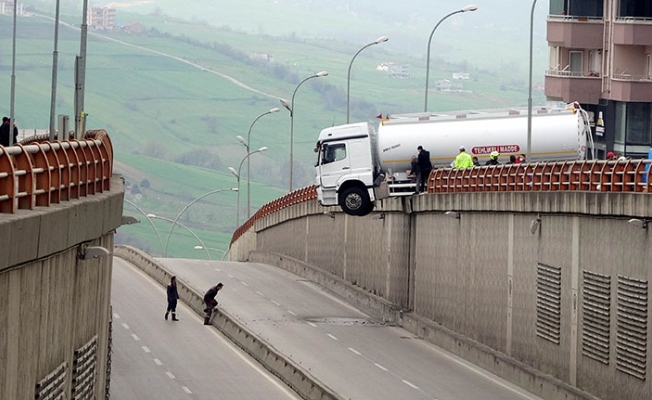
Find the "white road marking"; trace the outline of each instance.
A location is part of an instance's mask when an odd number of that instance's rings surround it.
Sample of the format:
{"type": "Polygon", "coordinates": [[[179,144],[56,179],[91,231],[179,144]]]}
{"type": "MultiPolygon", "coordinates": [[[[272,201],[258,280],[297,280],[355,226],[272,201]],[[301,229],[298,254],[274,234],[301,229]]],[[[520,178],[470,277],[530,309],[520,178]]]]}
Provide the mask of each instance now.
{"type": "Polygon", "coordinates": [[[298,315],[291,310],[287,310],[289,314],[290,314],[294,316],[298,315]]]}
{"type": "Polygon", "coordinates": [[[130,335],[133,337],[135,341],[140,341],[140,338],[135,334],[130,335]]]}
{"type": "Polygon", "coordinates": [[[116,313],[113,314],[113,315],[115,319],[120,319],[120,316],[116,313]]]}
{"type": "Polygon", "coordinates": [[[270,301],[277,306],[280,306],[281,304],[273,300],[270,301]]]}
{"type": "Polygon", "coordinates": [[[143,351],[147,353],[150,353],[151,352],[149,348],[145,346],[142,346],[143,351]]]}
{"type": "Polygon", "coordinates": [[[220,272],[222,271],[218,268],[215,268],[215,271],[220,272]]]}
{"type": "Polygon", "coordinates": [[[170,379],[175,379],[175,376],[169,371],[167,371],[166,374],[170,379]]]}
{"type": "Polygon", "coordinates": [[[317,327],[317,325],[313,323],[309,322],[307,322],[310,326],[315,327],[317,327]]]}
{"type": "Polygon", "coordinates": [[[159,359],[155,358],[154,357],[154,361],[157,365],[161,366],[163,365],[161,361],[159,359]]]}
{"type": "Polygon", "coordinates": [[[384,371],[388,371],[387,368],[386,368],[383,366],[377,363],[373,364],[380,369],[384,371]]]}
{"type": "Polygon", "coordinates": [[[361,355],[361,353],[356,350],[352,348],[348,348],[350,351],[357,355],[361,355]]]}
{"type": "Polygon", "coordinates": [[[328,336],[332,339],[336,341],[338,340],[336,336],[335,338],[335,336],[331,334],[327,334],[327,336],[328,336]]]}
{"type": "Polygon", "coordinates": [[[230,274],[227,276],[230,278],[234,278],[234,276],[230,274]]]}
{"type": "Polygon", "coordinates": [[[265,296],[264,295],[263,293],[259,291],[255,291],[255,293],[261,296],[265,296]]]}
{"type": "Polygon", "coordinates": [[[507,384],[503,383],[503,380],[488,373],[484,373],[480,368],[457,357],[451,354],[444,351],[440,350],[433,346],[429,346],[427,342],[419,342],[424,344],[431,350],[466,368],[471,371],[504,388],[526,399],[531,400],[541,400],[541,397],[534,397],[527,394],[517,388],[513,388],[507,384]]]}
{"type": "Polygon", "coordinates": [[[192,394],[192,393],[189,388],[185,387],[187,386],[182,386],[182,389],[188,394],[192,394]]]}
{"type": "Polygon", "coordinates": [[[122,324],[122,325],[125,329],[129,330],[130,329],[128,325],[125,323],[122,324]]]}
{"type": "Polygon", "coordinates": [[[402,382],[411,387],[418,390],[419,388],[419,387],[410,382],[406,380],[402,380],[402,382]]]}
{"type": "Polygon", "coordinates": [[[249,285],[245,282],[243,281],[239,282],[244,286],[246,287],[249,285]]]}

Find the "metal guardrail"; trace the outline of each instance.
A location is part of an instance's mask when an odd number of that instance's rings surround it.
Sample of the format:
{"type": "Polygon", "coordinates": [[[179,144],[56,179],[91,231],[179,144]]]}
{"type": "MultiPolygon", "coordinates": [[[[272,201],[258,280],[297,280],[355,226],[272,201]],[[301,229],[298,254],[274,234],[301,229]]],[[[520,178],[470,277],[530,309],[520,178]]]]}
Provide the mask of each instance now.
{"type": "Polygon", "coordinates": [[[109,135],[103,130],[87,131],[84,140],[76,140],[48,142],[47,136],[30,138],[14,146],[6,147],[0,146],[0,213],[14,213],[20,209],[33,209],[37,206],[46,206],[109,190],[112,173],[113,150],[109,135]]]}
{"type": "Polygon", "coordinates": [[[635,81],[652,82],[652,75],[641,75],[621,74],[613,74],[612,79],[628,81],[635,81]]]}
{"type": "Polygon", "coordinates": [[[298,189],[272,201],[264,205],[242,225],[235,230],[231,241],[231,245],[241,236],[251,228],[257,220],[288,207],[308,201],[316,200],[317,198],[316,186],[310,186],[298,189]]]}
{"type": "MultiPolygon", "coordinates": [[[[483,166],[464,169],[443,168],[433,170],[428,178],[427,193],[487,192],[540,191],[626,192],[645,193],[652,194],[652,160],[640,160],[613,161],[599,160],[520,164],[510,164],[494,166],[483,166]]],[[[232,244],[253,226],[258,219],[290,206],[318,199],[315,185],[296,190],[262,206],[258,211],[234,232],[231,242],[232,244]]]]}
{"type": "Polygon", "coordinates": [[[652,175],[650,169],[651,160],[638,160],[616,161],[593,160],[565,162],[497,165],[477,167],[465,169],[453,169],[449,168],[434,170],[428,180],[428,193],[481,192],[534,191],[579,191],[602,192],[639,192],[652,193],[652,175]]]}

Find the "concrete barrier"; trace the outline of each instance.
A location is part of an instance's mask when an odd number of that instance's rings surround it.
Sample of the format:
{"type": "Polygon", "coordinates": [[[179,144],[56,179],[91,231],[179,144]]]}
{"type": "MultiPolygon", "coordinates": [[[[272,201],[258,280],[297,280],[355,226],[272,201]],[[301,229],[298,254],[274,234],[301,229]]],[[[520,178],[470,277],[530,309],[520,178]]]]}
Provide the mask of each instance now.
{"type": "MultiPolygon", "coordinates": [[[[239,321],[218,308],[217,312],[212,319],[212,323],[218,330],[291,388],[304,399],[315,400],[344,400],[324,384],[248,329],[242,325],[239,321]]],[[[114,255],[132,263],[165,287],[173,274],[141,250],[128,246],[115,246],[114,255]]],[[[183,302],[200,315],[204,315],[203,295],[195,290],[184,284],[182,277],[177,277],[179,296],[183,302]]]]}

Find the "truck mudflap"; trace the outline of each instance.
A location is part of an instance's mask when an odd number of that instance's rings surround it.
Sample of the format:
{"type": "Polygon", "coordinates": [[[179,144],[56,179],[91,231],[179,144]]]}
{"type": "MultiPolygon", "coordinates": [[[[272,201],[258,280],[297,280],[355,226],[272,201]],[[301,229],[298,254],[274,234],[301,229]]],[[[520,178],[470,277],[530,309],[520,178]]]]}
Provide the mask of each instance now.
{"type": "Polygon", "coordinates": [[[379,200],[384,199],[390,197],[390,192],[388,184],[386,179],[382,179],[377,185],[375,180],[374,184],[374,188],[373,188],[375,200],[379,200]]]}

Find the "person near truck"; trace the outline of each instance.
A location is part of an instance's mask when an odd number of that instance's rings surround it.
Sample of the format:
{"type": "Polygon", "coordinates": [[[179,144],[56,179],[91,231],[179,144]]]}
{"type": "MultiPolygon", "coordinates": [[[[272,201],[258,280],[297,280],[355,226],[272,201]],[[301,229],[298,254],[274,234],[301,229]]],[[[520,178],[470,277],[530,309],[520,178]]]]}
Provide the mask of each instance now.
{"type": "Polygon", "coordinates": [[[484,164],[487,165],[500,165],[500,163],[498,160],[499,155],[500,155],[498,151],[493,151],[490,153],[490,157],[489,160],[484,164]]]}
{"type": "Polygon", "coordinates": [[[431,171],[432,171],[432,164],[430,160],[430,155],[429,151],[424,149],[420,144],[417,148],[418,151],[417,162],[419,169],[419,174],[417,178],[417,192],[425,192],[427,188],[427,181],[431,171]]]}
{"type": "Polygon", "coordinates": [[[204,302],[207,307],[203,310],[206,314],[204,321],[204,325],[209,325],[213,310],[215,309],[218,303],[215,299],[218,293],[223,287],[223,283],[219,283],[212,287],[205,293],[204,298],[204,302]]]}
{"type": "Polygon", "coordinates": [[[460,145],[459,149],[460,153],[458,155],[455,160],[455,169],[469,168],[473,167],[473,163],[472,158],[467,152],[466,154],[465,147],[460,145]]]}

